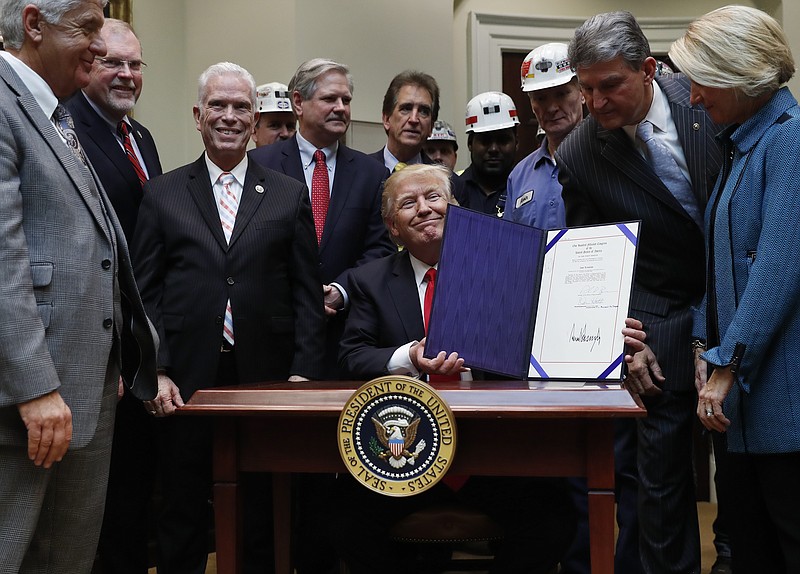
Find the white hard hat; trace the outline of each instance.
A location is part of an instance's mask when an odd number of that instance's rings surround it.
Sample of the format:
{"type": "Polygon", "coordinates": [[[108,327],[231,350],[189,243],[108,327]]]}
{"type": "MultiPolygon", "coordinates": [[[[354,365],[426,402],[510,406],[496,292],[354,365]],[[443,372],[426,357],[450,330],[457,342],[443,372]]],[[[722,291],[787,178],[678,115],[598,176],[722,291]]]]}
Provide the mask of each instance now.
{"type": "Polygon", "coordinates": [[[276,82],[259,85],[256,90],[257,94],[258,113],[267,112],[292,112],[292,107],[287,85],[276,82]]]}
{"type": "Polygon", "coordinates": [[[575,75],[568,56],[568,45],[561,43],[549,43],[538,47],[529,53],[524,60],[521,67],[522,92],[528,92],[550,88],[568,83],[575,75]]]}
{"type": "Polygon", "coordinates": [[[501,92],[486,92],[476,96],[469,101],[466,108],[466,133],[473,132],[477,133],[491,131],[514,127],[519,124],[516,107],[512,99],[507,95],[501,92]]]}
{"type": "Polygon", "coordinates": [[[428,139],[428,141],[449,141],[457,144],[457,138],[453,128],[450,124],[442,120],[438,120],[434,122],[431,134],[428,139]]]}

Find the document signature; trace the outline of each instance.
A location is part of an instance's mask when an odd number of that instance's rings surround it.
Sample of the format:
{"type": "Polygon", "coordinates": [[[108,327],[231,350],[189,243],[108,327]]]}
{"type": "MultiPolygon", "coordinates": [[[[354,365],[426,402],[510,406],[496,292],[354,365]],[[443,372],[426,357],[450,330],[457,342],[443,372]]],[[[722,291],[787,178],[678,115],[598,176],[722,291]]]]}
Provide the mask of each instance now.
{"type": "Polygon", "coordinates": [[[601,342],[601,331],[599,327],[597,329],[596,334],[590,334],[588,326],[585,324],[576,332],[576,324],[573,322],[569,337],[569,342],[574,343],[591,343],[590,352],[593,351],[595,345],[599,346],[601,342]]]}

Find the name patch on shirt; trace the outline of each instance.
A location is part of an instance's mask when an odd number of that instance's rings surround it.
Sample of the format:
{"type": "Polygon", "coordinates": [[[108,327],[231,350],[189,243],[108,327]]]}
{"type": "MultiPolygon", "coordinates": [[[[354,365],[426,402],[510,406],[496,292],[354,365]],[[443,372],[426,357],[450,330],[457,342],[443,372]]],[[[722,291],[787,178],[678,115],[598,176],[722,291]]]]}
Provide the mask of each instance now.
{"type": "Polygon", "coordinates": [[[515,203],[515,208],[519,208],[529,202],[533,199],[534,190],[529,190],[518,198],[515,203]]]}

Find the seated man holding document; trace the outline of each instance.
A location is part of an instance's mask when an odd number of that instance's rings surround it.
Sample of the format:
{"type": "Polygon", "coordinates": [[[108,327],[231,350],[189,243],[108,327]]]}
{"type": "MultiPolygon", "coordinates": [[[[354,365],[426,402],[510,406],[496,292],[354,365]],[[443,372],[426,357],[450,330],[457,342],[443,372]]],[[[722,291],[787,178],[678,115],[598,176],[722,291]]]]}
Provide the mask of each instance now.
{"type": "MultiPolygon", "coordinates": [[[[414,165],[397,172],[386,181],[382,202],[382,216],[392,238],[405,249],[387,257],[367,263],[353,272],[351,283],[351,306],[340,348],[340,366],[348,377],[366,380],[388,374],[427,377],[433,381],[459,379],[467,370],[457,352],[442,352],[432,358],[424,358],[425,337],[442,241],[445,216],[449,204],[454,204],[447,168],[434,165],[414,165]]],[[[419,564],[412,559],[386,560],[387,556],[396,556],[386,538],[388,530],[395,521],[422,507],[455,499],[478,509],[492,517],[505,530],[505,537],[495,550],[495,561],[491,572],[547,573],[553,571],[572,539],[574,524],[571,501],[561,479],[489,477],[470,477],[461,488],[454,489],[442,482],[416,497],[390,498],[366,490],[347,477],[339,475],[340,502],[348,508],[340,513],[335,529],[342,537],[337,545],[353,573],[374,572],[379,565],[383,573],[419,572],[419,564]]],[[[644,334],[640,322],[630,321],[623,332],[630,351],[644,349],[644,334]]]]}

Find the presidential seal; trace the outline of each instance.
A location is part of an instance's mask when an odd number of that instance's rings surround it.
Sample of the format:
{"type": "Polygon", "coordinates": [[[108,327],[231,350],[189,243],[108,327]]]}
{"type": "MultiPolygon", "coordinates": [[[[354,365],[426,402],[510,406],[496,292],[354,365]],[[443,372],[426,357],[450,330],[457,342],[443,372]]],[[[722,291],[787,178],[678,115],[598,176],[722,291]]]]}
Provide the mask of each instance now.
{"type": "Polygon", "coordinates": [[[429,489],[445,475],[453,460],[456,442],[455,420],[449,407],[433,388],[423,382],[407,376],[386,376],[371,380],[354,392],[345,405],[340,416],[338,433],[339,451],[348,470],[362,485],[376,492],[389,496],[411,496],[429,489]]]}

